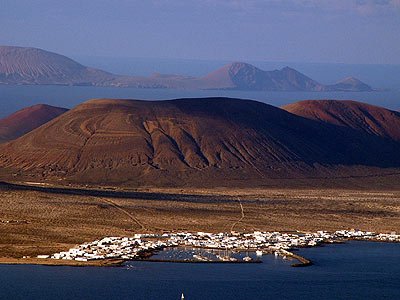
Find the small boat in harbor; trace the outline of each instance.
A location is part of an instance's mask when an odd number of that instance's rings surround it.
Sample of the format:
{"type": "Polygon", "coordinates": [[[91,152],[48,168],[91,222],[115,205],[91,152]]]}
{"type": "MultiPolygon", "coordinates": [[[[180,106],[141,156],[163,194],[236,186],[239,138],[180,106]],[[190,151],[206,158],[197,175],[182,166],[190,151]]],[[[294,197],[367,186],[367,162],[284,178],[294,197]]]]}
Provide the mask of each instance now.
{"type": "Polygon", "coordinates": [[[247,262],[252,261],[252,259],[249,255],[249,253],[247,250],[246,255],[247,256],[243,257],[243,261],[247,262]]]}
{"type": "Polygon", "coordinates": [[[230,261],[230,257],[229,256],[225,256],[217,255],[215,256],[221,261],[230,261]]]}
{"type": "Polygon", "coordinates": [[[247,262],[252,261],[252,258],[249,256],[245,256],[243,259],[243,261],[247,262]]]}
{"type": "Polygon", "coordinates": [[[229,261],[234,262],[238,261],[237,260],[236,258],[232,257],[231,258],[230,256],[229,261]]]}
{"type": "Polygon", "coordinates": [[[198,254],[193,254],[193,258],[199,261],[208,261],[210,260],[206,257],[202,255],[198,254]]]}
{"type": "Polygon", "coordinates": [[[236,262],[237,260],[237,259],[231,256],[232,252],[227,250],[229,249],[225,249],[224,253],[221,255],[216,255],[217,258],[222,261],[227,262],[236,262]]]}

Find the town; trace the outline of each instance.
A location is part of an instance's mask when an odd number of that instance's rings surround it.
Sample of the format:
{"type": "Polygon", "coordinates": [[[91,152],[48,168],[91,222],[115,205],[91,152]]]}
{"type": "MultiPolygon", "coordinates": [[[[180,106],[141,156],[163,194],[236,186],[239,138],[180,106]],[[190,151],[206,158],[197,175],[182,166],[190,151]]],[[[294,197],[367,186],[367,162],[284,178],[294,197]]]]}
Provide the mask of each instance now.
{"type": "MultiPolygon", "coordinates": [[[[297,248],[318,246],[324,243],[330,243],[341,242],[352,239],[357,240],[391,242],[400,242],[400,234],[392,233],[388,234],[371,232],[356,230],[339,230],[331,233],[324,231],[318,231],[314,233],[290,232],[262,232],[256,231],[252,233],[207,233],[203,232],[191,233],[187,232],[156,234],[136,234],[132,237],[106,237],[102,239],[80,245],[67,251],[57,253],[50,255],[39,255],[38,258],[45,259],[56,259],[73,260],[83,262],[94,260],[114,259],[125,260],[136,260],[151,256],[154,252],[170,247],[187,247],[207,249],[215,249],[239,252],[253,251],[259,256],[266,254],[272,254],[285,257],[292,256],[300,260],[298,256],[289,251],[297,248]]],[[[227,255],[217,255],[218,260],[223,261],[236,262],[236,259],[227,255]]],[[[203,256],[196,254],[191,261],[203,261],[208,260],[203,256]]],[[[249,256],[245,256],[242,261],[248,262],[252,260],[249,256]]]]}

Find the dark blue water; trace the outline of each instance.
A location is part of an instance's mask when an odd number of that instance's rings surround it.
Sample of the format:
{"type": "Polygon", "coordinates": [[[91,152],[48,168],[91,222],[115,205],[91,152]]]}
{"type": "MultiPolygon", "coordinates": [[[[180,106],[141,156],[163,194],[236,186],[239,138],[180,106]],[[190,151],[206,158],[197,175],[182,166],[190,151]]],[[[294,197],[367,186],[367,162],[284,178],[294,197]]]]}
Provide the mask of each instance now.
{"type": "Polygon", "coordinates": [[[0,299],[163,299],[180,299],[181,292],[185,293],[186,299],[326,299],[400,299],[400,244],[391,244],[364,242],[352,242],[344,245],[332,245],[321,248],[304,249],[298,252],[313,260],[315,265],[304,268],[291,268],[289,262],[269,256],[263,256],[263,264],[191,264],[134,262],[131,269],[121,268],[93,268],[30,266],[14,266],[4,265],[0,266],[0,299]]]}
{"type": "Polygon", "coordinates": [[[22,108],[36,104],[42,103],[69,108],[71,108],[84,101],[93,98],[122,98],[133,99],[156,100],[170,99],[186,97],[206,97],[219,96],[251,99],[260,101],[277,106],[295,102],[300,100],[311,99],[335,99],[356,100],[381,106],[396,110],[400,110],[400,90],[394,90],[382,92],[281,92],[249,91],[217,91],[154,89],[116,88],[87,87],[65,86],[5,86],[0,85],[0,118],[4,117],[22,108]]]}

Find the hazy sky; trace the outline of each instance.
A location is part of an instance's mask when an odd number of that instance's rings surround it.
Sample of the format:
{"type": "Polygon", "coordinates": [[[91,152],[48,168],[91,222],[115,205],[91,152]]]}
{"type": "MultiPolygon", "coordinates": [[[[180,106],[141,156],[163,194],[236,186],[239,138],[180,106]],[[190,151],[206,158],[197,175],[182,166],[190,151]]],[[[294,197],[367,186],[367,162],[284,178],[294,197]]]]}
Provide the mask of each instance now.
{"type": "Polygon", "coordinates": [[[100,56],[205,59],[228,60],[369,63],[400,64],[400,0],[219,0],[79,0],[0,0],[0,44],[9,45],[34,46],[68,55],[81,56],[89,55],[100,56]]]}

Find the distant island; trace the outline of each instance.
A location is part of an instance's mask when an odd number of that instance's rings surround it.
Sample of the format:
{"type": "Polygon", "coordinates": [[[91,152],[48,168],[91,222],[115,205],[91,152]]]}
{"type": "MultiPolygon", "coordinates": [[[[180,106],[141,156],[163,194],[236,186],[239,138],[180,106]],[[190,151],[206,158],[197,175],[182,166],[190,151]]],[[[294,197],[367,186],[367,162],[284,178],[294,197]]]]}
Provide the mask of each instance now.
{"type": "Polygon", "coordinates": [[[196,77],[173,74],[162,74],[156,73],[148,77],[119,75],[93,68],[87,67],[65,56],[36,48],[5,46],[0,46],[0,84],[17,85],[62,85],[85,86],[118,87],[175,89],[195,89],[208,90],[212,89],[225,90],[272,91],[316,91],[320,92],[333,91],[359,92],[364,91],[373,91],[372,87],[354,77],[348,77],[334,84],[328,85],[322,84],[314,80],[294,69],[286,67],[279,70],[265,71],[245,62],[235,62],[226,65],[202,77],[196,77]]]}

